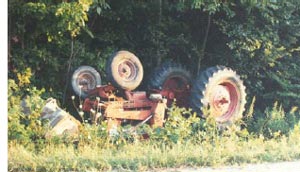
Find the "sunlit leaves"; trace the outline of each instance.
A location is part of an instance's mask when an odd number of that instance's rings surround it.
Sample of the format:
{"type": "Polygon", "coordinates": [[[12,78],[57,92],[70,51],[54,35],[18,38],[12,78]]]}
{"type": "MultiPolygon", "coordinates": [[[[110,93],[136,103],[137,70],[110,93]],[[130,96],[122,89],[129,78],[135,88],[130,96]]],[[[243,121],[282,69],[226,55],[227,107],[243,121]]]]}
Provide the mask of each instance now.
{"type": "Polygon", "coordinates": [[[17,73],[18,83],[18,84],[21,88],[22,86],[30,84],[30,79],[32,75],[31,70],[32,69],[28,68],[22,73],[17,73]]]}
{"type": "Polygon", "coordinates": [[[103,11],[103,10],[110,9],[110,5],[105,1],[107,0],[93,0],[93,4],[91,6],[92,9],[96,9],[96,13],[99,15],[101,15],[103,11]]]}
{"type": "Polygon", "coordinates": [[[58,25],[62,28],[70,32],[71,36],[71,37],[75,37],[79,34],[82,27],[85,27],[85,22],[88,21],[88,17],[87,12],[89,8],[89,7],[92,3],[92,0],[79,0],[79,2],[72,2],[68,3],[64,2],[58,5],[57,10],[56,8],[55,16],[59,17],[58,25]]]}

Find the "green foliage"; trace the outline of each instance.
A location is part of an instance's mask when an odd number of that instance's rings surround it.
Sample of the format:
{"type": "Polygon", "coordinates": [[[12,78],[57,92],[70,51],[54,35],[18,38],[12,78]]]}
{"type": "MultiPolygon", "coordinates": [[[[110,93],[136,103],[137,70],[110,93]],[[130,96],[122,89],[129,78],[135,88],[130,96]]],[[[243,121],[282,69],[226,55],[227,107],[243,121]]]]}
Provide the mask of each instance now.
{"type": "MultiPolygon", "coordinates": [[[[113,167],[140,170],[146,167],[161,167],[181,165],[192,161],[191,165],[208,165],[226,162],[235,163],[268,160],[272,157],[289,159],[281,148],[288,145],[292,151],[299,147],[299,118],[300,62],[300,34],[299,23],[300,19],[299,2],[293,0],[283,1],[253,0],[231,1],[205,0],[164,1],[96,0],[82,0],[60,1],[38,0],[33,1],[9,0],[8,75],[8,137],[11,144],[16,142],[28,145],[14,150],[11,158],[18,158],[17,153],[23,151],[22,161],[14,159],[9,164],[11,169],[18,169],[14,164],[26,171],[46,171],[77,170],[82,171],[98,169],[108,170],[113,167]],[[235,69],[240,74],[247,88],[249,97],[255,97],[249,105],[243,129],[239,130],[233,126],[221,133],[216,122],[210,117],[206,120],[196,118],[190,111],[173,106],[168,112],[168,117],[164,128],[153,129],[146,125],[141,126],[135,133],[127,133],[132,128],[127,126],[118,129],[118,135],[109,138],[104,121],[96,126],[85,123],[74,150],[63,146],[61,149],[72,153],[72,158],[64,159],[65,152],[54,152],[57,156],[52,157],[51,150],[63,143],[73,146],[73,141],[65,138],[55,138],[46,143],[43,137],[45,127],[38,117],[44,96],[57,98],[66,102],[63,106],[71,109],[71,100],[67,99],[73,95],[69,86],[69,81],[72,71],[80,65],[91,65],[100,71],[105,84],[105,61],[115,50],[126,49],[135,53],[142,61],[146,75],[152,71],[154,66],[165,60],[173,60],[184,64],[194,71],[196,61],[200,60],[201,68],[218,64],[226,65],[235,69]],[[151,133],[149,142],[145,142],[149,149],[139,148],[140,157],[128,161],[124,155],[114,159],[119,149],[128,154],[141,144],[138,134],[146,132],[151,133]],[[262,144],[279,149],[272,154],[262,154],[262,144]],[[184,145],[183,149],[190,150],[186,155],[182,149],[182,157],[177,158],[177,145],[184,145]],[[40,161],[36,160],[34,154],[29,154],[28,150],[41,150],[40,161]],[[22,102],[26,102],[27,112],[20,106],[22,102]],[[27,154],[31,155],[28,162],[22,163],[27,154]],[[242,151],[252,145],[256,144],[247,153],[242,151]],[[102,154],[111,159],[96,159],[102,154]],[[79,152],[88,154],[82,158],[77,153],[79,152]],[[254,159],[249,152],[257,151],[254,159]],[[166,153],[168,158],[160,160],[166,153]],[[49,147],[42,149],[47,143],[49,147]],[[207,43],[204,36],[208,36],[207,43]],[[47,165],[42,163],[46,159],[47,165]],[[194,155],[195,145],[197,149],[194,155]],[[94,149],[99,150],[95,154],[94,149]],[[185,156],[189,159],[181,158],[185,156]]],[[[296,153],[292,157],[300,156],[296,153]]]]}
{"type": "Polygon", "coordinates": [[[283,135],[288,135],[291,129],[293,129],[295,125],[299,122],[300,117],[299,114],[298,109],[297,107],[293,107],[288,113],[284,111],[283,107],[276,102],[275,102],[272,108],[266,108],[264,112],[264,113],[257,111],[258,114],[254,114],[254,117],[249,117],[245,120],[247,128],[248,128],[249,132],[254,133],[258,135],[262,135],[267,138],[276,138],[283,135]]]}
{"type": "Polygon", "coordinates": [[[58,17],[58,27],[63,29],[69,31],[71,35],[71,37],[76,37],[80,32],[81,28],[85,27],[86,26],[85,22],[88,21],[87,11],[88,11],[90,6],[93,2],[93,0],[80,0],[77,2],[63,2],[57,6],[57,8],[54,15],[58,17]]]}
{"type": "Polygon", "coordinates": [[[28,135],[25,130],[25,125],[20,124],[20,120],[19,118],[24,115],[21,113],[21,109],[20,105],[21,103],[20,96],[15,96],[13,92],[18,89],[18,87],[14,80],[9,80],[8,87],[8,139],[17,139],[25,142],[28,137],[28,135]]]}
{"type": "Polygon", "coordinates": [[[184,108],[180,108],[173,104],[173,105],[168,111],[167,115],[168,117],[163,128],[155,128],[150,134],[150,138],[153,140],[163,141],[164,144],[177,143],[182,143],[192,138],[193,130],[193,125],[197,124],[199,122],[199,118],[196,117],[196,114],[192,114],[191,111],[184,108]]]}
{"type": "Polygon", "coordinates": [[[25,72],[21,73],[17,73],[18,78],[17,82],[11,79],[8,80],[8,139],[11,141],[15,140],[15,141],[20,143],[27,144],[31,142],[38,142],[42,139],[45,132],[46,127],[42,125],[42,122],[39,117],[44,100],[41,97],[44,91],[43,89],[39,90],[35,87],[31,87],[30,84],[31,71],[29,67],[25,72]]]}
{"type": "Polygon", "coordinates": [[[65,2],[57,2],[40,0],[38,1],[25,1],[14,0],[9,2],[9,55],[8,59],[9,63],[9,79],[17,79],[16,72],[24,70],[29,67],[32,71],[33,75],[31,79],[33,84],[39,88],[45,88],[48,92],[49,96],[57,98],[62,102],[65,102],[66,97],[72,93],[69,90],[69,79],[73,70],[80,65],[85,64],[94,64],[99,69],[103,68],[105,62],[101,55],[98,51],[90,50],[87,44],[82,41],[91,38],[92,34],[88,28],[87,24],[88,20],[88,10],[92,3],[92,0],[84,0],[65,2]],[[87,31],[82,33],[82,30],[87,31]]]}
{"type": "Polygon", "coordinates": [[[285,57],[282,59],[282,63],[278,63],[278,64],[276,68],[267,72],[265,76],[269,78],[268,85],[272,85],[272,88],[266,88],[266,93],[262,96],[266,100],[274,100],[279,101],[286,107],[292,108],[294,106],[299,106],[299,98],[300,98],[298,93],[300,88],[299,81],[299,69],[300,69],[298,65],[297,64],[299,63],[299,59],[296,55],[295,57],[285,57]],[[285,66],[289,65],[288,70],[285,66]]]}
{"type": "Polygon", "coordinates": [[[108,9],[110,9],[110,5],[105,1],[107,0],[93,0],[93,5],[92,3],[91,7],[93,11],[95,9],[97,14],[100,15],[101,15],[102,11],[108,9]]]}
{"type": "MultiPolygon", "coordinates": [[[[66,97],[71,97],[72,92],[69,86],[69,79],[72,71],[80,65],[91,65],[97,68],[105,78],[104,65],[108,57],[116,50],[126,49],[135,53],[142,61],[145,71],[145,79],[153,69],[153,65],[157,65],[165,60],[171,59],[184,64],[194,72],[197,68],[195,64],[198,60],[201,68],[219,64],[232,67],[242,76],[250,96],[257,96],[257,100],[261,110],[270,105],[275,101],[283,103],[285,107],[299,106],[299,96],[295,93],[299,92],[299,59],[299,24],[300,17],[298,1],[271,1],[267,0],[261,1],[246,0],[242,1],[199,0],[169,1],[154,1],[144,2],[140,1],[90,0],[78,0],[55,2],[45,0],[29,1],[11,0],[9,6],[9,78],[16,79],[14,70],[23,71],[29,66],[34,74],[31,82],[39,88],[44,88],[54,91],[49,94],[63,102],[68,102],[66,97]]],[[[70,109],[70,105],[62,104],[70,109]]]]}
{"type": "MultiPolygon", "coordinates": [[[[148,140],[138,140],[121,144],[116,144],[107,134],[106,129],[101,129],[106,125],[93,126],[86,124],[83,129],[79,143],[73,144],[62,142],[62,138],[46,143],[31,143],[25,146],[14,142],[9,142],[9,171],[94,171],[121,170],[146,171],[154,169],[189,166],[214,166],[250,163],[269,162],[298,159],[299,157],[299,149],[300,125],[299,121],[294,126],[287,135],[280,134],[273,138],[269,138],[261,136],[255,136],[247,134],[242,136],[238,135],[242,132],[246,133],[245,129],[240,131],[234,132],[228,130],[212,135],[211,131],[216,131],[216,124],[213,120],[203,121],[203,130],[193,131],[193,135],[185,136],[184,140],[171,138],[166,131],[165,135],[160,134],[161,138],[152,138],[148,140]],[[40,145],[38,149],[36,145],[40,145]]],[[[270,114],[273,119],[279,120],[283,118],[283,113],[281,108],[277,103],[270,110],[270,114]]],[[[175,116],[170,120],[166,120],[166,125],[171,127],[167,130],[172,132],[181,130],[170,126],[180,126],[173,120],[179,117],[175,116]]],[[[186,109],[171,107],[172,111],[168,114],[176,114],[177,111],[186,112],[186,109]]],[[[184,123],[189,120],[180,118],[184,123]]],[[[293,109],[291,113],[295,113],[298,109],[293,109]]],[[[152,129],[153,133],[157,129],[152,129]]]]}
{"type": "Polygon", "coordinates": [[[219,130],[219,126],[214,119],[208,115],[206,119],[199,119],[187,109],[178,107],[174,104],[167,112],[168,117],[163,128],[151,128],[146,124],[133,129],[132,126],[121,126],[114,135],[107,131],[107,121],[100,121],[97,126],[84,122],[77,140],[71,140],[65,137],[55,137],[46,141],[43,136],[47,128],[43,127],[43,122],[38,119],[43,102],[41,98],[43,91],[30,86],[31,69],[17,74],[18,81],[9,80],[8,86],[9,114],[8,118],[9,122],[9,170],[14,171],[64,171],[113,170],[132,170],[143,171],[155,168],[184,166],[188,165],[195,166],[211,166],[218,165],[268,161],[288,160],[299,158],[298,148],[299,144],[300,113],[297,107],[293,107],[289,112],[285,112],[282,106],[275,102],[272,108],[267,108],[263,114],[256,117],[254,108],[255,98],[253,100],[249,109],[246,122],[246,128],[240,129],[233,125],[224,130],[219,130]],[[22,95],[29,95],[24,98],[30,113],[26,114],[20,105],[22,95]],[[143,139],[145,135],[151,136],[148,140],[143,139]]]}
{"type": "Polygon", "coordinates": [[[244,79],[251,94],[258,96],[261,108],[265,108],[267,104],[278,100],[288,106],[298,105],[298,101],[294,101],[299,99],[294,93],[299,91],[299,82],[292,78],[298,73],[298,65],[296,65],[299,55],[299,31],[299,16],[299,6],[298,2],[291,1],[277,2],[262,2],[254,3],[251,1],[241,1],[241,3],[237,3],[229,8],[235,15],[234,16],[218,19],[216,22],[220,29],[228,38],[227,44],[229,49],[233,52],[233,57],[230,64],[244,74],[244,79]],[[286,87],[289,83],[293,88],[286,87]],[[292,67],[287,70],[287,66],[294,66],[292,67]],[[289,101],[286,102],[287,97],[289,101]]]}

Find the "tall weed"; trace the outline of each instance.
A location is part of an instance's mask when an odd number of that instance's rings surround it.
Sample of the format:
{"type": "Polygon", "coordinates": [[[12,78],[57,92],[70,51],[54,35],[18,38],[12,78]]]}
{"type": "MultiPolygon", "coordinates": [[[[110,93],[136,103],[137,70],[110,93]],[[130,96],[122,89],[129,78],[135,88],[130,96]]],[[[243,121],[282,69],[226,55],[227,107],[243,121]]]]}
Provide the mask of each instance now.
{"type": "Polygon", "coordinates": [[[192,138],[193,130],[193,126],[198,123],[200,119],[196,117],[196,113],[192,114],[191,110],[190,109],[180,108],[174,104],[168,109],[167,113],[167,117],[168,116],[166,120],[163,128],[156,128],[150,132],[150,137],[152,140],[161,141],[166,144],[173,143],[180,143],[185,142],[190,139],[192,138]]]}
{"type": "Polygon", "coordinates": [[[213,166],[229,164],[253,163],[267,161],[289,160],[300,158],[299,146],[300,130],[300,117],[298,108],[294,107],[289,111],[285,111],[282,105],[276,102],[271,107],[262,112],[255,109],[255,96],[245,116],[242,129],[233,124],[221,130],[219,124],[206,113],[206,119],[200,119],[188,109],[177,107],[175,103],[167,112],[167,117],[163,128],[152,128],[148,125],[144,124],[132,130],[131,126],[121,126],[113,136],[107,130],[107,123],[103,120],[94,125],[84,121],[77,141],[62,137],[55,137],[50,140],[45,140],[43,136],[47,129],[47,125],[39,117],[43,102],[42,95],[44,91],[31,86],[27,79],[30,74],[30,69],[19,75],[19,80],[8,80],[8,105],[9,171],[105,171],[115,169],[123,171],[127,170],[142,171],[159,168],[187,166],[213,166]],[[22,100],[26,105],[26,110],[21,106],[22,100]],[[143,139],[146,134],[150,139],[143,139]]]}
{"type": "Polygon", "coordinates": [[[25,144],[33,141],[36,142],[41,141],[40,139],[42,138],[46,128],[42,123],[39,117],[41,109],[43,105],[44,101],[41,97],[45,90],[44,89],[38,90],[37,88],[30,85],[31,69],[27,69],[23,72],[17,73],[18,79],[17,81],[10,79],[8,81],[8,140],[15,140],[25,144]]]}
{"type": "Polygon", "coordinates": [[[266,108],[264,112],[261,112],[258,110],[255,111],[253,117],[247,117],[245,121],[248,130],[252,133],[258,135],[262,135],[267,138],[275,138],[282,135],[288,136],[290,130],[294,128],[295,124],[299,121],[298,113],[299,115],[298,108],[296,107],[292,107],[292,108],[289,112],[285,112],[284,108],[277,102],[276,101],[270,109],[270,107],[266,108]]]}

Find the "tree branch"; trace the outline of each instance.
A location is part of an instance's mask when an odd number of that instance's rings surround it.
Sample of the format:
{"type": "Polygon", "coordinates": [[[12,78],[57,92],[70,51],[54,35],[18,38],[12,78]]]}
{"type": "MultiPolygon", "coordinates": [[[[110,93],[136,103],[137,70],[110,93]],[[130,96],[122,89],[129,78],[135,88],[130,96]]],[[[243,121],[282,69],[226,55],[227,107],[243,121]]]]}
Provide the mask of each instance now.
{"type": "Polygon", "coordinates": [[[200,74],[201,60],[204,59],[205,52],[207,41],[210,28],[211,24],[211,16],[208,12],[208,19],[206,29],[205,34],[202,45],[200,51],[200,55],[198,59],[197,68],[197,75],[199,75],[200,74]]]}

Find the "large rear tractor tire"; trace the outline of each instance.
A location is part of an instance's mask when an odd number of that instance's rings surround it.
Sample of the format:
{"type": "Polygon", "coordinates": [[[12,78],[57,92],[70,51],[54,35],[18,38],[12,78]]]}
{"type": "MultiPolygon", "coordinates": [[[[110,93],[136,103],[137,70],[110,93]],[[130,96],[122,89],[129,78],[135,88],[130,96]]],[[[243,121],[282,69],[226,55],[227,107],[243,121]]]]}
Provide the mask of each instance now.
{"type": "Polygon", "coordinates": [[[187,107],[188,105],[188,101],[190,90],[191,79],[191,75],[189,71],[185,69],[182,65],[172,62],[168,61],[168,62],[163,63],[158,67],[155,69],[150,78],[148,84],[148,88],[153,89],[162,90],[160,91],[164,94],[169,94],[165,97],[168,97],[167,101],[167,105],[170,107],[175,99],[176,99],[176,104],[180,107],[187,107]]]}
{"type": "Polygon", "coordinates": [[[143,78],[143,69],[142,65],[140,61],[133,53],[126,51],[119,51],[115,53],[107,60],[106,67],[107,78],[113,85],[120,88],[124,90],[133,90],[139,86],[143,78]]]}
{"type": "Polygon", "coordinates": [[[72,76],[71,83],[73,89],[76,95],[81,96],[79,97],[85,98],[88,96],[87,92],[92,89],[96,88],[97,85],[101,85],[101,77],[99,73],[92,67],[88,66],[81,66],[75,70],[72,76]]]}
{"type": "Polygon", "coordinates": [[[207,69],[200,74],[192,85],[191,94],[190,104],[193,110],[198,113],[202,117],[208,117],[205,115],[210,115],[220,124],[231,124],[238,120],[238,119],[242,118],[244,110],[245,110],[246,98],[245,86],[243,85],[243,81],[241,80],[239,75],[236,74],[236,72],[229,68],[222,66],[218,66],[214,67],[211,67],[207,69]]]}

